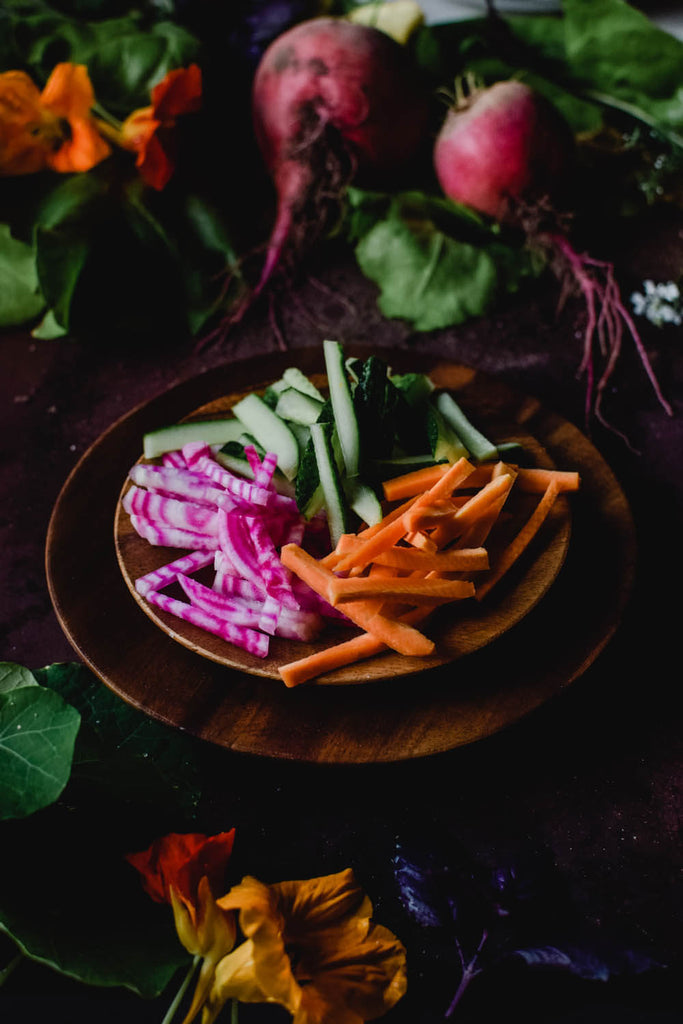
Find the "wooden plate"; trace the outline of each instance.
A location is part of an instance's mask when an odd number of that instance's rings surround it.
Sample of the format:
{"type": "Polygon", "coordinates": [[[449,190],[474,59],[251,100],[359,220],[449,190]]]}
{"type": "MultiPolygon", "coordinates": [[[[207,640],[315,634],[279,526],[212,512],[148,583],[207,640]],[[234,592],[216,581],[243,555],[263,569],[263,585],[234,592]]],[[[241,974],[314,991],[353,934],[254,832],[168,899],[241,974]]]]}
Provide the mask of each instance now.
{"type": "MultiPolygon", "coordinates": [[[[473,601],[456,602],[432,618],[428,631],[437,646],[429,658],[409,658],[391,651],[317,677],[313,685],[338,685],[375,682],[412,674],[443,665],[483,648],[524,618],[546,592],[558,574],[566,556],[571,530],[570,500],[561,496],[517,569],[480,604],[473,601]]],[[[196,653],[225,666],[272,679],[279,679],[278,667],[357,634],[358,630],[328,628],[314,643],[272,638],[267,658],[259,658],[148,603],[135,589],[135,580],[174,559],[183,552],[151,545],[137,534],[119,500],[114,523],[115,546],[120,568],[133,598],[156,625],[174,640],[196,653]]],[[[534,436],[517,424],[502,424],[493,409],[475,410],[477,424],[498,442],[515,440],[523,444],[525,456],[535,466],[553,467],[552,459],[534,436]]],[[[491,555],[527,520],[539,496],[516,494],[506,507],[515,514],[493,535],[489,548],[491,555]]],[[[221,418],[246,392],[232,392],[200,407],[184,418],[189,420],[221,418]]],[[[469,382],[459,369],[441,367],[438,383],[439,387],[456,387],[460,403],[467,407],[469,382]]],[[[326,394],[327,382],[323,374],[310,375],[317,387],[326,394]]],[[[128,480],[122,487],[121,498],[131,485],[128,480]]]]}
{"type": "Polygon", "coordinates": [[[393,367],[429,371],[438,385],[452,388],[465,407],[476,411],[485,423],[532,436],[555,464],[581,472],[582,490],[572,497],[572,537],[560,572],[550,572],[555,582],[518,622],[477,650],[420,673],[357,687],[308,686],[290,690],[241,666],[226,666],[170,638],[133,600],[118,563],[112,525],[123,479],[140,454],[141,436],[223,396],[262,387],[295,361],[305,373],[320,373],[323,355],[318,348],[268,356],[266,372],[263,357],[222,366],[178,385],[117,421],[83,456],[66,481],[54,509],[47,536],[46,569],[52,601],[60,623],[78,655],[122,698],[158,719],[234,751],[308,762],[354,764],[398,761],[442,752],[483,738],[515,722],[558,692],[589,666],[615,631],[633,583],[635,556],[634,529],[628,505],[616,479],[594,446],[569,422],[545,409],[542,404],[466,367],[419,358],[411,353],[391,353],[393,367]]]}

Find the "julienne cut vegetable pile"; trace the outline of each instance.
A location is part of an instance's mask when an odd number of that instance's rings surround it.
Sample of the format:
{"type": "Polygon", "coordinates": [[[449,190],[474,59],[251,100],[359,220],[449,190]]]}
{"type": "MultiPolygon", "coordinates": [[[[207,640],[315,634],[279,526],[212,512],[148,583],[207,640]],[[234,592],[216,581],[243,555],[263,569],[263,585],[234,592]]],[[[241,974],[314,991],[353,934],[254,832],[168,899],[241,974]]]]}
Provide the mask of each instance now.
{"type": "Polygon", "coordinates": [[[272,637],[316,643],[315,650],[277,667],[288,688],[390,649],[416,659],[431,654],[436,646],[428,631],[432,612],[455,601],[481,601],[520,558],[546,519],[560,493],[579,490],[580,478],[575,471],[526,467],[515,445],[497,445],[479,431],[448,392],[439,392],[424,373],[395,375],[380,358],[348,359],[338,341],[323,342],[329,396],[299,370],[291,367],[262,394],[251,393],[235,404],[229,417],[171,425],[144,436],[144,460],[132,466],[121,502],[135,532],[151,544],[185,553],[135,580],[136,591],[148,604],[213,634],[261,659],[268,656],[272,637]],[[533,496],[531,512],[498,545],[490,543],[510,514],[511,495],[533,496]],[[332,624],[353,630],[352,637],[336,642],[332,624]]]}

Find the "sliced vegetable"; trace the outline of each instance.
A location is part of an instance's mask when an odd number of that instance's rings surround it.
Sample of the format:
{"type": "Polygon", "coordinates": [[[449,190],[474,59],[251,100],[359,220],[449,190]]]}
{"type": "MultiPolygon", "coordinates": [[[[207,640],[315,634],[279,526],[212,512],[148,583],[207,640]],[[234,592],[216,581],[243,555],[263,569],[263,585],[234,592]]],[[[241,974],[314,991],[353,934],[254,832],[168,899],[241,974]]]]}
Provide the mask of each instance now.
{"type": "Polygon", "coordinates": [[[277,456],[278,466],[288,480],[293,480],[297,472],[299,461],[299,448],[296,438],[287,425],[263,400],[259,395],[252,392],[236,403],[232,410],[236,417],[265,450],[273,451],[277,456]]]}
{"type": "Polygon", "coordinates": [[[311,425],[311,436],[316,458],[316,463],[326,511],[331,542],[334,547],[342,533],[346,532],[349,526],[348,510],[341,480],[337,467],[332,446],[332,426],[328,421],[311,425]]]}
{"type": "Polygon", "coordinates": [[[323,399],[319,400],[294,388],[288,388],[280,393],[275,411],[278,416],[293,423],[307,426],[317,421],[324,404],[323,399]]]}
{"type": "Polygon", "coordinates": [[[346,473],[349,477],[356,477],[359,471],[360,459],[360,442],[359,429],[351,390],[346,371],[343,350],[338,341],[324,340],[323,349],[334,421],[344,461],[346,473]]]}
{"type": "Polygon", "coordinates": [[[143,438],[143,453],[146,458],[151,459],[161,456],[165,453],[182,449],[185,444],[195,441],[202,441],[206,443],[223,445],[232,440],[236,440],[242,428],[233,418],[225,418],[216,420],[192,421],[165,427],[145,434],[143,438]]]}
{"type": "Polygon", "coordinates": [[[284,371],[282,379],[286,385],[310,397],[323,403],[325,399],[321,392],[303,372],[297,367],[289,367],[284,371]]]}
{"type": "Polygon", "coordinates": [[[498,458],[498,448],[474,426],[450,393],[443,390],[433,399],[435,406],[475,460],[479,462],[489,461],[498,458]]]}

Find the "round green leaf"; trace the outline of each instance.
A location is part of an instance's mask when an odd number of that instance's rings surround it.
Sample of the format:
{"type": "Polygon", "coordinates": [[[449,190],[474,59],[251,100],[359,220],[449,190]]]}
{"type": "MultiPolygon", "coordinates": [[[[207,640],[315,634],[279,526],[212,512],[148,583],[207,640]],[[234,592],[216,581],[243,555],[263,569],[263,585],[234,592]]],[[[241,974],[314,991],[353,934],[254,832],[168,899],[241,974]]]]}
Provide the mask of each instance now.
{"type": "Polygon", "coordinates": [[[28,685],[0,693],[0,777],[4,781],[0,790],[0,819],[25,817],[50,804],[58,798],[69,778],[75,741],[80,723],[80,714],[57,694],[40,686],[28,685]]]}
{"type": "Polygon", "coordinates": [[[0,224],[0,327],[15,326],[21,325],[39,315],[45,306],[45,301],[39,289],[33,248],[25,243],[12,237],[9,227],[5,224],[0,224]]]}

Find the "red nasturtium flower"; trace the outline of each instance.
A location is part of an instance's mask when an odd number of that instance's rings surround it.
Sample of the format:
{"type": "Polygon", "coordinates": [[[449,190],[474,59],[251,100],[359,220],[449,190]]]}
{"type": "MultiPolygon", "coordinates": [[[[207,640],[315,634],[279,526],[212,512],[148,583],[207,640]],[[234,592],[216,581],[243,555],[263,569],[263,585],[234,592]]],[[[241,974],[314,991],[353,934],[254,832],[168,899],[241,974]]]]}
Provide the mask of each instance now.
{"type": "Polygon", "coordinates": [[[55,66],[42,93],[27,74],[21,71],[9,71],[0,74],[0,175],[8,176],[34,173],[48,168],[60,172],[87,171],[110,154],[110,147],[98,131],[91,112],[95,99],[93,89],[85,66],[64,62],[55,66]]]}
{"type": "Polygon", "coordinates": [[[205,1000],[213,980],[217,963],[233,949],[236,935],[235,913],[218,906],[215,895],[224,889],[226,867],[233,849],[235,829],[209,837],[202,834],[170,834],[155,840],[148,849],[127,856],[127,860],[140,872],[144,889],[155,901],[168,903],[172,906],[177,933],[182,944],[193,956],[202,958],[202,964],[192,1004],[187,1017],[194,1016],[205,1000]]]}
{"type": "Polygon", "coordinates": [[[151,90],[152,105],[133,111],[122,124],[119,144],[123,147],[137,153],[136,165],[144,182],[157,190],[163,189],[173,173],[175,161],[174,152],[174,130],[177,118],[184,114],[195,112],[200,108],[202,89],[201,68],[193,63],[190,67],[172,70],[151,90]]]}

